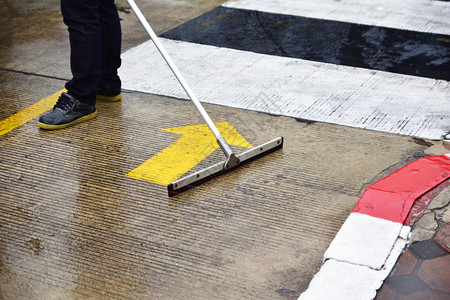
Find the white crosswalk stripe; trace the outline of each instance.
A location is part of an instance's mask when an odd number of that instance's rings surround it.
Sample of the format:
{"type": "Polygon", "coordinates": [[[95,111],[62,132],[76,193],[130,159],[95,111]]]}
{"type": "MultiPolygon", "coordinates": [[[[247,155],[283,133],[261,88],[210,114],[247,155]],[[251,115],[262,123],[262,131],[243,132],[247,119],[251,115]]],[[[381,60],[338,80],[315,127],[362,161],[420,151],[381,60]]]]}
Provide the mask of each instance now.
{"type": "Polygon", "coordinates": [[[425,0],[382,0],[372,1],[350,0],[322,0],[318,1],[300,0],[237,0],[224,3],[225,7],[262,11],[271,13],[284,14],[314,18],[385,27],[415,31],[433,33],[450,34],[450,5],[448,2],[425,0]]]}
{"type": "MultiPolygon", "coordinates": [[[[431,139],[446,139],[450,131],[450,82],[443,80],[437,80],[370,70],[268,55],[177,41],[162,39],[163,44],[198,97],[202,102],[252,110],[299,118],[431,139]]],[[[179,98],[187,98],[183,91],[150,41],[123,53],[123,65],[120,71],[124,89],[150,93],[179,98]]],[[[242,7],[248,4],[249,10],[265,4],[272,7],[272,11],[285,9],[287,3],[292,4],[291,9],[299,6],[300,1],[261,1],[240,0],[225,5],[242,7]]],[[[334,1],[335,5],[356,6],[356,1],[334,1]]],[[[416,1],[429,8],[431,14],[436,6],[429,1],[416,1]]],[[[390,18],[394,20],[403,19],[393,13],[389,13],[390,18]]],[[[450,32],[450,24],[443,25],[442,31],[450,32]]],[[[442,12],[450,8],[449,3],[439,2],[446,4],[441,8],[442,12]]],[[[355,11],[368,9],[364,3],[355,11]]],[[[324,5],[332,1],[323,1],[318,2],[324,5]]],[[[427,12],[420,12],[426,19],[427,12]]],[[[404,4],[412,1],[399,1],[404,4]]],[[[336,13],[338,9],[329,8],[336,13]]],[[[382,1],[389,4],[393,1],[382,1]]],[[[394,5],[391,9],[399,9],[394,5]]],[[[425,30],[433,31],[431,27],[425,30]]]]}

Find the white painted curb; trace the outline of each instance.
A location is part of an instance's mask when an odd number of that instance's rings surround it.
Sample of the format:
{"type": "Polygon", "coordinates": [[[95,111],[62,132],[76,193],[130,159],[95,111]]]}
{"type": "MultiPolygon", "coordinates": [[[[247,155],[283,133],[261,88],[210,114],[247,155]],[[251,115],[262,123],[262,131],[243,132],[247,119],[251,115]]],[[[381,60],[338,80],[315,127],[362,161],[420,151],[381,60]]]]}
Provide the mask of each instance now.
{"type": "Polygon", "coordinates": [[[363,265],[359,265],[340,261],[334,259],[330,259],[325,262],[319,272],[315,276],[311,282],[308,289],[299,298],[299,300],[324,300],[328,299],[341,300],[353,300],[372,299],[376,296],[376,292],[381,286],[384,280],[391,271],[406,244],[406,240],[402,238],[398,238],[386,261],[382,269],[375,270],[363,265]]]}
{"type": "Polygon", "coordinates": [[[402,224],[358,213],[351,213],[341,228],[324,255],[324,260],[332,259],[357,265],[367,266],[372,269],[379,270],[383,267],[399,235],[402,228],[402,224]]]}
{"type": "Polygon", "coordinates": [[[376,292],[381,286],[385,278],[389,275],[404,247],[411,228],[402,224],[357,213],[351,213],[330,245],[324,256],[324,264],[311,282],[308,289],[300,296],[298,300],[313,300],[330,299],[331,295],[333,299],[352,300],[372,299],[376,296],[376,292]]]}

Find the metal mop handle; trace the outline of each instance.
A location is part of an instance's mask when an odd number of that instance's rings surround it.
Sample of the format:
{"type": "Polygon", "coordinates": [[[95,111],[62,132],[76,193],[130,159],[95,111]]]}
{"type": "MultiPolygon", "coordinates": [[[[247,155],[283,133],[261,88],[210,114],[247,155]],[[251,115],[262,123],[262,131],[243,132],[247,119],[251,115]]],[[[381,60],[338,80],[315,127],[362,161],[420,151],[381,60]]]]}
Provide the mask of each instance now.
{"type": "Polygon", "coordinates": [[[235,155],[231,149],[229,145],[220,133],[211,119],[183,77],[176,66],[173,62],[163,46],[160,42],[157,36],[151,27],[134,1],[135,0],[127,0],[129,4],[139,20],[142,24],[149,35],[152,41],[162,56],[185,91],[194,104],[201,115],[207,124],[209,128],[214,135],[220,147],[224,153],[227,157],[227,160],[224,166],[225,170],[236,165],[239,164],[239,159],[235,155]]]}

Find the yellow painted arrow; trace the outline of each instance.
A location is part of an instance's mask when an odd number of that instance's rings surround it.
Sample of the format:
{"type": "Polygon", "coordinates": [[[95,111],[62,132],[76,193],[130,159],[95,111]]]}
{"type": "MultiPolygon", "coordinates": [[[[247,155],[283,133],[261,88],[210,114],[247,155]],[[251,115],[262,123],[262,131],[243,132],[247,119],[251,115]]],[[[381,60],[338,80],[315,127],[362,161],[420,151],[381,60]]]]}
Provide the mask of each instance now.
{"type": "MultiPolygon", "coordinates": [[[[126,176],[159,184],[167,185],[174,181],[193,168],[205,158],[216,150],[219,146],[214,136],[211,132],[206,124],[197,125],[182,127],[162,129],[162,131],[174,133],[182,135],[178,140],[133,170],[126,175],[126,176]]],[[[219,131],[229,144],[249,148],[253,147],[227,122],[214,123],[219,131]]]]}
{"type": "Polygon", "coordinates": [[[26,108],[3,120],[0,120],[0,136],[7,133],[15,128],[21,126],[27,122],[45,112],[53,107],[57,101],[62,92],[68,92],[64,89],[42,99],[36,103],[26,108]]]}

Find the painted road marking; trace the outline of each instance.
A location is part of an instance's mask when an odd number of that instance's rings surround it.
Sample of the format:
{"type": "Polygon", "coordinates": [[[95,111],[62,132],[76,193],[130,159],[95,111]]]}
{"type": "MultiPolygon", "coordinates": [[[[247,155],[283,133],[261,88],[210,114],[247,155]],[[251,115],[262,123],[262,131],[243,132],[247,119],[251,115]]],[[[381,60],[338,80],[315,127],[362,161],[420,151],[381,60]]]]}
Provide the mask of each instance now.
{"type": "MultiPolygon", "coordinates": [[[[179,178],[194,167],[209,155],[219,148],[218,143],[206,124],[163,129],[162,131],[173,133],[181,135],[181,138],[127,174],[126,176],[163,185],[167,185],[179,178]]],[[[214,123],[219,131],[230,145],[241,146],[239,147],[253,148],[228,122],[214,123]]]]}
{"type": "Polygon", "coordinates": [[[384,280],[388,276],[405,246],[411,227],[404,224],[415,200],[440,184],[450,177],[450,155],[445,155],[420,158],[370,186],[362,196],[360,200],[335,237],[324,255],[324,263],[319,272],[315,275],[308,288],[298,299],[302,300],[329,299],[373,299],[384,280]]]}
{"type": "Polygon", "coordinates": [[[450,178],[450,158],[446,155],[421,158],[405,166],[367,188],[361,197],[357,205],[352,212],[355,213],[364,214],[394,222],[403,224],[416,199],[446,180],[450,178]]]}
{"type": "MultiPolygon", "coordinates": [[[[171,40],[160,39],[200,100],[204,102],[299,118],[431,139],[442,139],[450,130],[450,82],[446,81],[371,70],[262,54],[171,40]]],[[[159,55],[150,40],[122,54],[123,62],[120,72],[125,89],[179,98],[186,98],[185,93],[162,59],[154,59],[159,55]]]]}
{"type": "Polygon", "coordinates": [[[301,0],[239,0],[227,2],[223,5],[227,7],[261,11],[322,19],[333,20],[352,23],[386,27],[423,32],[429,32],[450,35],[450,3],[441,1],[417,0],[385,0],[371,1],[349,0],[323,0],[319,1],[301,0]]]}
{"type": "Polygon", "coordinates": [[[313,19],[304,17],[228,8],[218,7],[163,34],[162,37],[169,39],[259,53],[349,66],[443,80],[450,81],[450,43],[446,42],[447,36],[440,34],[426,33],[319,19],[313,19]]]}
{"type": "Polygon", "coordinates": [[[22,125],[45,112],[50,109],[54,106],[61,93],[67,91],[64,89],[62,90],[42,99],[36,103],[24,109],[5,119],[0,121],[0,136],[22,125]]]}

